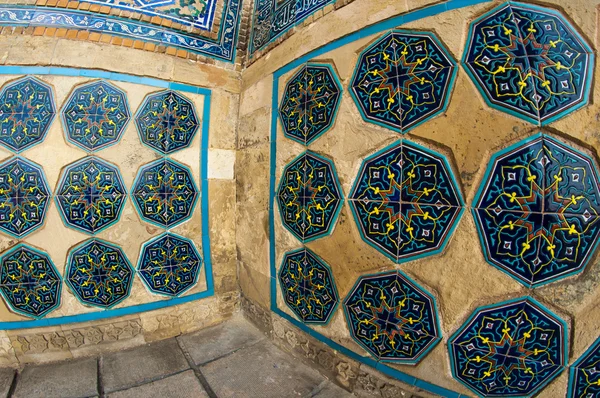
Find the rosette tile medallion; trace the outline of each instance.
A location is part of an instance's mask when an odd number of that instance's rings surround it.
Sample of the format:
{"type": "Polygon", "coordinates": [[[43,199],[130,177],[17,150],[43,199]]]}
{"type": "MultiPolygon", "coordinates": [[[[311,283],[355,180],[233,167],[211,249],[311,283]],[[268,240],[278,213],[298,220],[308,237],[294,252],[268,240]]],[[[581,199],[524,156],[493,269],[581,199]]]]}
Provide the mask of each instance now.
{"type": "Polygon", "coordinates": [[[116,223],[119,219],[127,197],[127,192],[118,167],[94,156],[89,156],[68,165],[62,171],[55,196],[56,203],[64,222],[68,226],[89,234],[97,233],[116,223]]]}
{"type": "Polygon", "coordinates": [[[305,324],[327,324],[335,311],[339,300],[331,269],[323,260],[310,250],[304,248],[285,254],[279,274],[279,280],[285,303],[305,324]]]}
{"type": "Polygon", "coordinates": [[[363,240],[394,261],[401,262],[441,252],[444,248],[463,211],[463,201],[450,166],[443,155],[403,139],[366,158],[363,162],[350,194],[349,203],[363,240]]]}
{"type": "Polygon", "coordinates": [[[96,238],[92,238],[70,250],[67,261],[65,280],[71,290],[81,302],[87,305],[108,309],[123,301],[130,293],[134,275],[134,270],[121,248],[108,242],[96,238]]]}
{"type": "Polygon", "coordinates": [[[350,84],[352,95],[365,121],[383,126],[399,132],[404,133],[440,113],[446,109],[456,72],[456,63],[434,33],[402,30],[394,30],[385,34],[361,52],[350,84]]]}
{"type": "Polygon", "coordinates": [[[307,242],[330,234],[334,227],[343,203],[343,196],[333,162],[310,151],[306,151],[297,157],[284,168],[277,192],[277,199],[283,226],[302,242],[307,242]]]}
{"type": "Polygon", "coordinates": [[[105,148],[118,142],[121,137],[130,118],[130,112],[127,102],[125,92],[114,85],[105,81],[100,80],[81,85],[75,88],[61,111],[61,115],[66,135],[68,141],[90,152],[105,148]]]}
{"type": "Polygon", "coordinates": [[[279,109],[279,114],[285,136],[307,146],[333,126],[342,94],[342,87],[332,65],[326,64],[314,64],[310,63],[303,66],[287,83],[279,109]]]}
{"type": "Polygon", "coordinates": [[[198,190],[193,179],[192,171],[182,164],[166,158],[152,162],[141,167],[136,176],[131,193],[134,204],[141,218],[146,221],[163,228],[171,228],[189,219],[192,214],[198,198],[198,190]]]}
{"type": "Polygon", "coordinates": [[[0,93],[0,144],[14,152],[19,152],[43,141],[54,118],[56,111],[52,87],[39,79],[29,76],[5,84],[0,93]]]}
{"type": "Polygon", "coordinates": [[[146,286],[151,292],[174,297],[182,294],[194,286],[197,282],[202,264],[202,259],[192,241],[181,236],[170,233],[165,233],[145,243],[142,248],[138,265],[138,274],[146,286]]]}
{"type": "Polygon", "coordinates": [[[59,306],[61,293],[61,278],[49,255],[30,246],[23,244],[19,244],[1,256],[0,274],[0,293],[11,310],[19,314],[34,318],[41,318],[59,306]]]}
{"type": "Polygon", "coordinates": [[[135,119],[137,129],[142,142],[159,153],[166,155],[189,146],[199,128],[199,123],[193,103],[183,96],[173,91],[168,90],[148,95],[144,100],[137,113],[135,119]]]}
{"type": "Polygon", "coordinates": [[[0,231],[14,238],[21,238],[29,234],[42,226],[44,222],[51,195],[42,167],[24,158],[18,157],[13,157],[0,165],[0,231]]]}
{"type": "Polygon", "coordinates": [[[538,134],[495,154],[488,165],[484,179],[475,198],[472,211],[475,218],[484,252],[487,261],[513,277],[526,286],[535,287],[582,271],[595,251],[600,233],[598,214],[600,210],[600,196],[598,174],[595,162],[590,156],[546,135],[538,134]]]}
{"type": "Polygon", "coordinates": [[[379,360],[408,364],[416,364],[441,340],[434,297],[400,271],[394,271],[385,273],[360,277],[344,301],[344,307],[347,323],[353,338],[364,348],[379,360]]]}
{"type": "Polygon", "coordinates": [[[491,107],[512,114],[530,122],[540,125],[549,123],[587,104],[593,72],[594,55],[590,46],[561,13],[555,10],[511,1],[500,6],[483,15],[471,24],[468,42],[462,63],[486,101],[491,107]]]}
{"type": "Polygon", "coordinates": [[[594,398],[600,396],[600,339],[597,339],[588,349],[570,368],[569,388],[567,396],[570,398],[594,398]]]}
{"type": "Polygon", "coordinates": [[[563,371],[567,360],[567,326],[561,319],[530,297],[524,297],[519,299],[479,308],[475,311],[464,325],[449,339],[448,346],[450,351],[452,375],[478,395],[486,397],[528,397],[538,392],[563,371]]]}

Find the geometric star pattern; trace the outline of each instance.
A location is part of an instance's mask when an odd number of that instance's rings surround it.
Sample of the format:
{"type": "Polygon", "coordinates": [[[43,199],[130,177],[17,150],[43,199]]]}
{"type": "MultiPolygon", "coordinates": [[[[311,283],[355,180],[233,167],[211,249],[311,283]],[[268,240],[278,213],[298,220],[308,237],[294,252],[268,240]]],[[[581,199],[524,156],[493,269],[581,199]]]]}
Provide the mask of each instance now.
{"type": "Polygon", "coordinates": [[[383,126],[401,133],[405,133],[425,121],[445,111],[456,72],[456,63],[434,33],[399,30],[393,30],[383,35],[361,53],[350,84],[352,96],[365,121],[383,126]]]}
{"type": "Polygon", "coordinates": [[[69,251],[66,270],[65,280],[71,290],[82,303],[106,309],[114,306],[122,301],[129,295],[133,281],[134,271],[123,251],[117,246],[105,241],[95,238],[86,241],[69,251]]]}
{"type": "Polygon", "coordinates": [[[163,228],[170,228],[183,222],[191,217],[199,195],[190,169],[182,164],[169,159],[160,159],[141,167],[135,179],[131,193],[136,208],[142,219],[163,228]]]}
{"type": "Polygon", "coordinates": [[[0,165],[0,230],[9,235],[16,238],[21,238],[29,234],[43,225],[51,194],[42,167],[24,158],[18,157],[13,157],[0,165]]]}
{"type": "Polygon", "coordinates": [[[597,339],[575,363],[570,367],[569,390],[567,397],[572,398],[594,398],[600,396],[600,339],[597,339]]]}
{"type": "Polygon", "coordinates": [[[172,153],[190,145],[199,127],[199,123],[194,106],[190,100],[175,92],[168,90],[147,95],[135,116],[135,120],[140,139],[146,145],[164,155],[172,153]]]}
{"type": "Polygon", "coordinates": [[[474,200],[473,213],[487,261],[529,287],[535,287],[582,271],[593,254],[600,235],[600,197],[598,173],[594,160],[590,156],[547,135],[537,134],[495,154],[489,163],[483,182],[474,200]]]}
{"type": "Polygon", "coordinates": [[[118,142],[121,137],[130,118],[130,113],[125,93],[120,89],[110,83],[100,80],[78,86],[72,93],[61,112],[67,140],[87,151],[93,151],[105,148],[118,142]]]}
{"type": "Polygon", "coordinates": [[[463,202],[450,166],[443,155],[406,140],[401,140],[366,158],[362,164],[349,196],[350,206],[363,240],[394,261],[399,262],[412,260],[423,256],[436,254],[443,250],[463,210],[463,202]]]}
{"type": "Polygon", "coordinates": [[[24,244],[18,244],[9,251],[2,255],[0,269],[0,293],[11,310],[19,314],[34,318],[42,318],[60,305],[61,278],[48,254],[24,244]]]}
{"type": "Polygon", "coordinates": [[[530,297],[523,297],[518,299],[489,306],[478,308],[469,319],[448,341],[451,360],[451,370],[454,377],[477,394],[484,397],[530,396],[539,391],[564,370],[567,359],[567,326],[561,319],[530,297]]]}
{"type": "Polygon", "coordinates": [[[305,151],[284,168],[277,193],[277,199],[282,220],[284,227],[302,242],[307,242],[330,234],[334,227],[343,203],[343,197],[333,162],[310,151],[305,151]]]}
{"type": "Polygon", "coordinates": [[[490,107],[512,114],[537,125],[547,124],[585,105],[588,101],[593,72],[594,55],[589,45],[561,13],[555,10],[511,1],[497,7],[472,23],[463,61],[463,65],[490,107]]]}
{"type": "Polygon", "coordinates": [[[327,324],[335,310],[339,300],[331,269],[322,259],[308,249],[303,248],[295,251],[286,253],[279,274],[279,280],[286,304],[305,324],[327,324]]]}
{"type": "Polygon", "coordinates": [[[155,293],[174,297],[180,295],[194,286],[197,281],[202,264],[202,260],[192,241],[186,238],[170,233],[165,233],[145,243],[142,247],[138,264],[138,274],[149,290],[155,293]]]}
{"type": "Polygon", "coordinates": [[[283,125],[284,135],[304,145],[308,145],[328,130],[334,123],[342,93],[341,84],[332,66],[325,64],[307,64],[296,73],[287,83],[279,110],[279,115],[283,125]]]}
{"type": "Polygon", "coordinates": [[[352,336],[358,343],[379,360],[407,364],[416,364],[441,340],[434,297],[400,271],[395,271],[360,277],[344,301],[344,307],[347,323],[352,336]]]}
{"type": "Polygon", "coordinates": [[[93,234],[103,230],[117,222],[126,201],[127,192],[118,167],[94,156],[89,156],[65,166],[58,184],[55,199],[61,215],[66,225],[86,233],[93,234]]]}
{"type": "Polygon", "coordinates": [[[17,153],[43,141],[54,118],[56,112],[52,87],[36,78],[28,76],[6,84],[0,92],[0,144],[12,151],[17,153]]]}

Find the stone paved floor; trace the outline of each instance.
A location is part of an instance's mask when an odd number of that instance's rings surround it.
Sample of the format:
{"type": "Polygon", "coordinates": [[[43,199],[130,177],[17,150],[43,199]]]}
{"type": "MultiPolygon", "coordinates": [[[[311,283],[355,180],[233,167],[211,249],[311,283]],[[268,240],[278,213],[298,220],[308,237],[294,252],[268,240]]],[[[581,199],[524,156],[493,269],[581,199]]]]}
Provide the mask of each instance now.
{"type": "Polygon", "coordinates": [[[104,356],[39,366],[28,366],[18,372],[11,369],[0,369],[0,397],[62,397],[77,397],[154,398],[204,397],[267,398],[297,397],[342,398],[353,396],[327,380],[317,372],[276,347],[252,325],[239,315],[223,324],[191,334],[104,356]]]}

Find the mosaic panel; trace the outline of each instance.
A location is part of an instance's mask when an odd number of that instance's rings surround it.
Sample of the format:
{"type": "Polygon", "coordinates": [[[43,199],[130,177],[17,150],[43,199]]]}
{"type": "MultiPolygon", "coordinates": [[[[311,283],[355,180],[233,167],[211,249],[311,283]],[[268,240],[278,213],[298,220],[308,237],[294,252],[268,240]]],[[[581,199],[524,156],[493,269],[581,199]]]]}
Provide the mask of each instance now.
{"type": "Polygon", "coordinates": [[[101,80],[79,86],[75,88],[62,110],[61,114],[66,135],[68,141],[87,151],[93,151],[105,148],[118,142],[121,137],[130,118],[130,112],[127,102],[125,92],[108,82],[101,80]]]}
{"type": "Polygon", "coordinates": [[[451,359],[451,368],[454,377],[477,394],[484,397],[531,396],[540,390],[561,373],[567,362],[567,326],[561,319],[533,299],[525,297],[515,300],[477,309],[468,320],[450,339],[448,343],[451,359]]]}
{"type": "Polygon", "coordinates": [[[287,83],[279,110],[280,119],[282,123],[285,136],[294,140],[304,145],[308,145],[328,130],[334,123],[341,97],[342,89],[341,84],[332,66],[324,64],[307,64],[296,73],[287,83]]]}
{"type": "Polygon", "coordinates": [[[162,154],[169,154],[189,146],[199,128],[199,122],[193,104],[185,97],[173,91],[164,91],[148,95],[138,110],[135,120],[140,138],[143,143],[162,154]]]}
{"type": "Polygon", "coordinates": [[[362,164],[350,194],[350,205],[363,240],[393,260],[401,262],[440,252],[446,244],[463,210],[463,202],[450,166],[444,157],[440,154],[405,140],[395,143],[366,158],[362,164]]]}
{"type": "Polygon", "coordinates": [[[169,159],[160,159],[141,167],[136,176],[131,193],[136,208],[142,219],[146,221],[164,228],[169,228],[188,220],[192,215],[198,196],[198,191],[191,170],[182,164],[169,159]]]}
{"type": "Polygon", "coordinates": [[[41,318],[59,306],[61,291],[61,277],[49,256],[45,253],[27,245],[19,244],[4,254],[1,259],[0,278],[0,293],[10,309],[16,313],[34,318],[41,318]]]}
{"type": "Polygon", "coordinates": [[[21,238],[31,233],[43,225],[51,194],[42,167],[26,159],[19,157],[13,157],[0,165],[0,231],[16,238],[21,238]]]}
{"type": "Polygon", "coordinates": [[[96,238],[92,238],[70,250],[67,262],[65,280],[71,290],[81,302],[87,305],[108,309],[123,301],[129,295],[134,275],[134,271],[123,251],[117,246],[105,241],[96,238]]]}
{"type": "Polygon", "coordinates": [[[70,164],[64,168],[61,174],[55,195],[55,201],[65,224],[86,233],[93,234],[103,230],[114,224],[118,221],[127,197],[127,192],[119,170],[115,165],[96,157],[90,156],[70,164]]]}
{"type": "Polygon", "coordinates": [[[54,118],[56,111],[52,87],[40,80],[33,77],[29,76],[7,83],[0,92],[0,144],[14,152],[19,152],[43,141],[54,118]]]}
{"type": "Polygon", "coordinates": [[[567,396],[570,398],[595,398],[600,396],[600,338],[573,364],[570,368],[569,389],[567,396]]]}
{"type": "Polygon", "coordinates": [[[522,3],[510,2],[502,5],[479,18],[471,24],[469,38],[463,61],[465,68],[490,106],[517,116],[536,124],[547,124],[587,104],[592,76],[593,54],[591,48],[563,14],[555,10],[522,3]]]}
{"type": "Polygon", "coordinates": [[[442,44],[433,33],[398,30],[394,30],[385,34],[361,52],[350,84],[351,92],[364,120],[403,133],[445,110],[456,71],[456,64],[442,44]]]}
{"type": "Polygon", "coordinates": [[[379,360],[410,364],[416,364],[440,341],[440,335],[434,298],[430,294],[401,272],[396,271],[380,274],[360,277],[343,303],[348,326],[353,337],[358,343],[379,360]]]}
{"type": "Polygon", "coordinates": [[[319,257],[308,249],[301,249],[285,254],[279,274],[279,280],[285,303],[305,324],[327,324],[335,310],[339,299],[332,272],[329,266],[319,257]]]}
{"type": "Polygon", "coordinates": [[[277,200],[283,225],[297,238],[304,243],[330,234],[334,227],[343,203],[343,196],[333,162],[310,151],[306,151],[295,159],[284,168],[277,193],[277,200]]]}
{"type": "Polygon", "coordinates": [[[170,296],[179,296],[194,286],[197,282],[203,260],[191,240],[171,233],[165,233],[147,242],[142,247],[137,270],[140,277],[148,289],[154,293],[170,296]]]}
{"type": "Polygon", "coordinates": [[[528,286],[537,286],[563,278],[583,270],[594,252],[600,233],[598,214],[600,210],[600,195],[597,168],[594,161],[587,155],[548,136],[540,134],[520,142],[494,155],[487,169],[483,182],[474,201],[473,211],[487,261],[528,286]]]}

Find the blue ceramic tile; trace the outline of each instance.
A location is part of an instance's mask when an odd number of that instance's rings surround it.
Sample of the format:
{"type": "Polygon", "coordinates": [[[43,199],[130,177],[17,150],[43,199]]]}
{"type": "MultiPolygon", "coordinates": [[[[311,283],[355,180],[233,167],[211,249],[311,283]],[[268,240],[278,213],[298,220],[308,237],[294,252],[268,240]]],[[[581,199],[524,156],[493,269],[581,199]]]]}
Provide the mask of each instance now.
{"type": "Polygon", "coordinates": [[[452,373],[454,377],[478,395],[486,397],[528,397],[542,389],[562,371],[566,365],[567,353],[566,341],[567,329],[566,324],[554,314],[531,298],[524,298],[478,308],[469,319],[447,342],[450,352],[452,373]]]}
{"type": "Polygon", "coordinates": [[[68,141],[87,151],[93,151],[103,149],[118,142],[121,137],[130,118],[130,112],[127,102],[125,92],[112,84],[105,81],[101,80],[81,85],[75,88],[61,111],[61,115],[66,135],[68,141]]]}
{"type": "Polygon", "coordinates": [[[418,363],[440,340],[435,301],[429,293],[402,273],[394,271],[380,274],[360,277],[344,301],[344,307],[347,323],[352,336],[362,347],[379,360],[410,364],[418,363]]]}
{"type": "Polygon", "coordinates": [[[361,52],[351,83],[351,93],[365,121],[373,123],[404,133],[421,123],[445,110],[456,70],[455,63],[441,43],[432,33],[398,30],[394,30],[384,35],[361,52]]]}
{"type": "Polygon", "coordinates": [[[134,271],[122,249],[111,243],[96,238],[92,238],[70,250],[68,256],[65,274],[65,281],[73,293],[83,304],[108,309],[123,301],[130,293],[134,275],[134,271]]]}
{"type": "Polygon", "coordinates": [[[52,87],[37,78],[29,76],[7,83],[0,92],[0,144],[14,152],[19,152],[43,141],[54,118],[56,111],[52,87]]]}
{"type": "Polygon", "coordinates": [[[170,233],[165,233],[143,244],[137,270],[140,277],[146,286],[151,292],[174,297],[182,294],[191,288],[197,283],[202,264],[202,259],[192,241],[181,236],[170,233]]]}
{"type": "Polygon", "coordinates": [[[164,228],[170,228],[180,224],[187,220],[192,216],[199,194],[190,169],[182,164],[169,159],[160,159],[141,167],[136,176],[131,193],[136,209],[143,220],[164,228]]]}
{"type": "Polygon", "coordinates": [[[1,259],[0,272],[0,293],[11,310],[19,314],[34,318],[41,318],[59,306],[61,293],[61,278],[49,255],[30,246],[23,244],[19,244],[3,255],[1,259]]]}
{"type": "Polygon", "coordinates": [[[285,303],[305,324],[327,324],[335,311],[339,299],[332,272],[329,266],[313,252],[307,249],[301,249],[285,254],[278,277],[285,303]]]}
{"type": "Polygon", "coordinates": [[[42,226],[44,222],[51,195],[42,167],[26,159],[18,157],[13,157],[0,165],[0,231],[16,238],[21,238],[29,234],[42,226]]]}
{"type": "Polygon", "coordinates": [[[70,164],[65,167],[61,174],[55,195],[55,200],[65,225],[89,234],[97,233],[113,225],[118,221],[127,197],[127,192],[118,167],[99,158],[90,156],[70,164]]]}
{"type": "Polygon", "coordinates": [[[589,93],[592,76],[593,55],[589,46],[577,31],[560,12],[547,8],[515,2],[510,2],[502,5],[480,17],[471,24],[469,37],[463,60],[466,69],[490,106],[517,116],[536,124],[547,124],[579,108],[588,102],[589,93]]]}
{"type": "Polygon", "coordinates": [[[162,154],[170,154],[189,146],[199,128],[199,123],[194,106],[189,99],[173,91],[163,91],[146,96],[135,117],[136,125],[141,141],[146,145],[162,154]]]}
{"type": "Polygon", "coordinates": [[[569,389],[567,396],[570,398],[595,398],[600,396],[600,339],[597,339],[586,351],[570,368],[569,389]]]}
{"type": "Polygon", "coordinates": [[[327,64],[314,64],[310,63],[302,68],[287,82],[279,110],[280,119],[282,123],[285,136],[305,145],[309,145],[329,129],[334,123],[341,97],[342,89],[341,84],[332,66],[327,64]]]}

